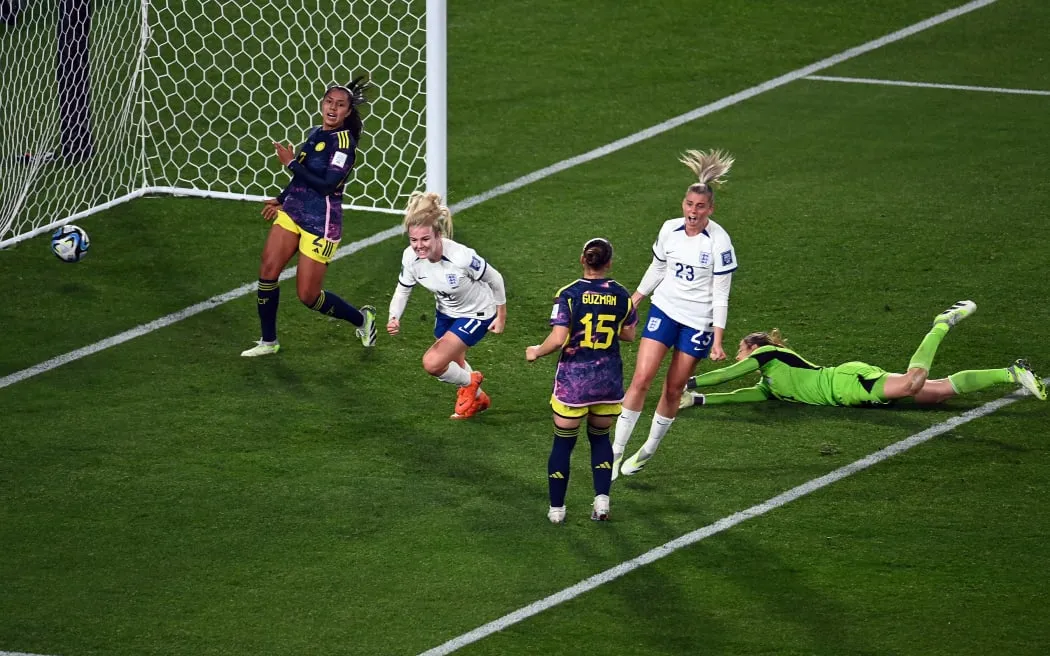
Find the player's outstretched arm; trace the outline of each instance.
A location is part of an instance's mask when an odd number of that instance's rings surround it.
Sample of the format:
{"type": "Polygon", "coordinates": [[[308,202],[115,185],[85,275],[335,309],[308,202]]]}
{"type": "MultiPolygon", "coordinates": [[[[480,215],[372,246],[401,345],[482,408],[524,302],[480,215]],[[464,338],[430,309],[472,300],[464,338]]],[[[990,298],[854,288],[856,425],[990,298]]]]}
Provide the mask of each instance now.
{"type": "Polygon", "coordinates": [[[761,385],[757,386],[738,389],[731,392],[723,393],[716,393],[704,394],[692,393],[694,405],[717,405],[762,402],[769,400],[771,398],[761,385]]]}
{"type": "Polygon", "coordinates": [[[642,299],[652,293],[664,278],[666,267],[666,261],[661,260],[655,255],[632,297],[632,303],[637,308],[642,299]]]}
{"type": "Polygon", "coordinates": [[[727,367],[716,369],[694,377],[690,378],[687,384],[687,389],[716,385],[738,378],[758,370],[760,366],[756,359],[748,357],[727,367]]]}
{"type": "Polygon", "coordinates": [[[569,330],[568,326],[554,326],[545,340],[541,344],[527,347],[525,354],[526,360],[530,362],[534,361],[539,358],[560,350],[569,336],[569,330]]]}

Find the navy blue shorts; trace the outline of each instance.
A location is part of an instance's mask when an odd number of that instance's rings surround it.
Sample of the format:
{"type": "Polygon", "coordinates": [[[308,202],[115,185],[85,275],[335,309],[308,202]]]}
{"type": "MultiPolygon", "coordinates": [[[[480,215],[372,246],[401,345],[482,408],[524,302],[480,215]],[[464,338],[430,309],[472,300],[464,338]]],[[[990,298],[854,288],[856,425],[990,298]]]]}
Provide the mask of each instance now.
{"type": "Polygon", "coordinates": [[[650,304],[650,309],[642,337],[651,339],[659,342],[670,348],[674,348],[699,360],[708,357],[713,341],[713,333],[703,329],[697,329],[678,322],[667,316],[658,306],[650,304]]]}
{"type": "Polygon", "coordinates": [[[434,334],[435,339],[440,339],[446,332],[451,332],[469,347],[478,343],[486,334],[490,325],[494,320],[495,316],[487,319],[473,318],[453,318],[436,311],[434,334]]]}

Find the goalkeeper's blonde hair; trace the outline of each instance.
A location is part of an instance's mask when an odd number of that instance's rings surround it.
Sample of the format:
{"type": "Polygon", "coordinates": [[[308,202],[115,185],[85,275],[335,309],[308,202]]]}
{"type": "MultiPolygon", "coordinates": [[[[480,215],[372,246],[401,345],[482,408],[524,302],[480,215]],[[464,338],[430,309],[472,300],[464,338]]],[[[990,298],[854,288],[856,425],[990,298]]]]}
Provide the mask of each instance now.
{"type": "Polygon", "coordinates": [[[786,347],[786,340],[778,329],[775,328],[768,332],[754,332],[748,335],[743,339],[744,343],[750,346],[757,347],[772,345],[782,347],[786,347]]]}
{"type": "Polygon", "coordinates": [[[406,206],[403,225],[406,232],[415,227],[430,227],[438,234],[448,238],[452,238],[453,228],[452,215],[448,207],[443,204],[441,196],[435,192],[423,192],[417,191],[412,193],[406,206]]]}
{"type": "Polygon", "coordinates": [[[698,178],[698,182],[694,183],[688,187],[687,193],[698,193],[713,196],[714,186],[725,184],[724,176],[728,173],[736,159],[730,154],[720,150],[701,151],[695,150],[687,150],[678,160],[689,167],[698,178]]]}

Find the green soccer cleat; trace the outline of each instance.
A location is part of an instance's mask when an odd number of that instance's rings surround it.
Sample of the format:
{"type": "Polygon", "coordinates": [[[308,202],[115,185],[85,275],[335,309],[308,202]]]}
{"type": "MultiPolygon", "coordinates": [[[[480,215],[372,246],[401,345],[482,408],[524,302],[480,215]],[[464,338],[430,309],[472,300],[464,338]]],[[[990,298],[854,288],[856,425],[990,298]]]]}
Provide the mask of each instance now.
{"type": "Polygon", "coordinates": [[[266,343],[260,340],[255,346],[242,352],[241,357],[256,357],[275,354],[280,351],[280,346],[278,342],[266,343]]]}
{"type": "Polygon", "coordinates": [[[377,311],[375,307],[370,305],[365,305],[360,309],[364,317],[364,321],[361,327],[356,329],[356,333],[365,347],[371,347],[375,346],[377,339],[377,332],[375,323],[377,311]]]}
{"type": "Polygon", "coordinates": [[[653,454],[646,454],[642,448],[621,465],[619,472],[625,476],[631,476],[636,474],[643,469],[651,458],[653,454]]]}
{"type": "Polygon", "coordinates": [[[934,324],[945,323],[950,327],[953,327],[961,321],[973,314],[976,310],[976,304],[972,301],[966,300],[957,302],[950,308],[937,315],[934,320],[934,324]]]}
{"type": "Polygon", "coordinates": [[[1032,370],[1026,359],[1018,359],[1015,363],[1008,368],[1015,382],[1020,385],[1032,395],[1040,400],[1046,401],[1047,397],[1047,393],[1046,388],[1042,380],[1037,377],[1032,370]]]}
{"type": "Polygon", "coordinates": [[[611,480],[614,481],[618,478],[618,475],[623,457],[623,452],[616,453],[614,450],[613,454],[612,471],[611,480]]]}

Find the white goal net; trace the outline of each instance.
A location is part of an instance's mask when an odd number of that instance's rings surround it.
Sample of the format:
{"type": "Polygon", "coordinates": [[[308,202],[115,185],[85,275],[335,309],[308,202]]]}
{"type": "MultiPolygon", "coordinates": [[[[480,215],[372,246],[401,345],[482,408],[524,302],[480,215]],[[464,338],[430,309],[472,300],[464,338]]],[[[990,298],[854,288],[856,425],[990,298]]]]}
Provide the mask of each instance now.
{"type": "Polygon", "coordinates": [[[426,179],[427,0],[0,0],[0,237],[0,248],[140,195],[160,193],[254,200],[274,196],[289,179],[273,155],[272,141],[301,142],[309,129],[319,123],[319,101],[329,83],[347,84],[357,74],[368,72],[373,83],[355,170],[345,198],[351,208],[395,212],[426,179]]]}

